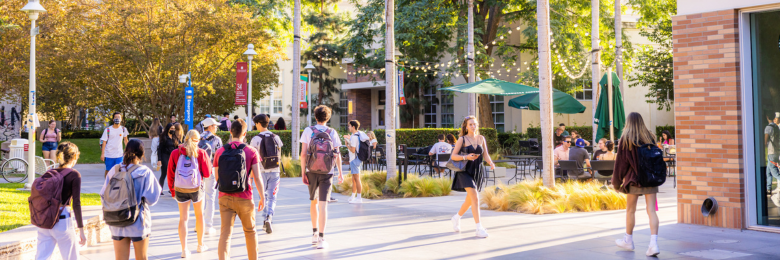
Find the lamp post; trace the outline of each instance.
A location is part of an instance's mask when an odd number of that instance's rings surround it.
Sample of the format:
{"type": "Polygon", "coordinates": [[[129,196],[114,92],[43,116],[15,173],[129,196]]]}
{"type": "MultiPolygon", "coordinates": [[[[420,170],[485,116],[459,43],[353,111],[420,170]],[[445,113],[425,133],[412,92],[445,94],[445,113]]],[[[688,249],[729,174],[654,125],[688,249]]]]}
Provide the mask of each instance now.
{"type": "Polygon", "coordinates": [[[306,67],[303,69],[307,69],[308,75],[307,81],[308,79],[307,88],[307,110],[308,108],[307,115],[307,122],[308,126],[311,126],[311,112],[312,102],[311,91],[312,93],[311,87],[312,89],[311,82],[312,82],[311,73],[312,69],[316,69],[313,65],[311,60],[308,60],[307,63],[306,67]]]}
{"type": "Polygon", "coordinates": [[[194,94],[194,89],[192,88],[191,71],[190,73],[179,75],[179,82],[183,84],[186,83],[188,87],[185,87],[185,101],[184,106],[185,110],[184,115],[184,124],[188,126],[188,130],[193,128],[193,118],[194,108],[193,104],[194,94]]]}
{"type": "Polygon", "coordinates": [[[38,0],[29,0],[29,2],[20,10],[28,14],[31,21],[31,29],[30,33],[31,37],[30,50],[30,63],[29,92],[29,96],[28,100],[29,104],[29,112],[27,117],[28,137],[28,155],[27,182],[24,188],[29,190],[32,187],[35,175],[35,137],[37,121],[36,110],[36,61],[35,57],[36,53],[35,45],[36,41],[36,36],[39,32],[36,26],[36,21],[41,13],[47,11],[39,4],[38,0]]]}
{"type": "Polygon", "coordinates": [[[252,60],[254,55],[258,55],[254,49],[254,45],[250,43],[247,50],[242,55],[247,55],[248,61],[248,75],[247,79],[248,85],[247,113],[247,117],[246,124],[252,124],[252,111],[252,60]]]}

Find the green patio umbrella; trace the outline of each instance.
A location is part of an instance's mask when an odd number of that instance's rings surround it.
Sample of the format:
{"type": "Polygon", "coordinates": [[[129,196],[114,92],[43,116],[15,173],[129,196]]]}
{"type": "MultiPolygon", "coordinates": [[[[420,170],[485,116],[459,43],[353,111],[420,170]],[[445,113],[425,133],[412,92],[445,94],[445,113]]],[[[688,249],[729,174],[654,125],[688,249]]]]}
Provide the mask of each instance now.
{"type": "Polygon", "coordinates": [[[491,95],[511,96],[514,95],[522,95],[530,93],[538,93],[538,88],[491,78],[483,80],[459,85],[441,89],[442,90],[459,92],[464,93],[486,94],[491,95]]]}
{"type": "MultiPolygon", "coordinates": [[[[609,109],[607,85],[608,83],[606,72],[600,81],[601,91],[596,111],[595,110],[594,120],[598,125],[596,140],[600,139],[607,135],[610,131],[609,124],[609,109]]],[[[622,131],[625,126],[626,119],[622,96],[619,87],[620,80],[615,72],[612,72],[612,86],[613,96],[612,100],[613,104],[614,135],[613,140],[619,139],[622,135],[622,131]]]]}
{"type": "MultiPolygon", "coordinates": [[[[569,94],[554,89],[553,94],[553,112],[556,113],[570,114],[583,113],[587,108],[569,94]]],[[[509,106],[520,109],[540,110],[539,101],[539,94],[538,91],[536,93],[526,94],[509,100],[509,106]]]]}

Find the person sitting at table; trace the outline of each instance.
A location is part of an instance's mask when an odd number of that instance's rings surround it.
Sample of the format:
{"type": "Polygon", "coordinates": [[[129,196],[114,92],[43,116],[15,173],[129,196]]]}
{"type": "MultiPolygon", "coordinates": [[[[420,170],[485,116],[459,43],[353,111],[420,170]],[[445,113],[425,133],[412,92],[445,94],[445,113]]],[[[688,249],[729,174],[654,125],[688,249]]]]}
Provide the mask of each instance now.
{"type": "Polygon", "coordinates": [[[554,135],[554,144],[555,148],[557,148],[563,144],[564,137],[569,136],[563,134],[563,130],[560,128],[556,128],[554,135]]]}
{"type": "MultiPolygon", "coordinates": [[[[437,136],[438,142],[432,146],[428,154],[430,155],[447,154],[451,154],[453,148],[450,144],[445,141],[446,138],[444,134],[441,134],[437,136]]],[[[441,174],[446,167],[447,162],[445,160],[444,162],[438,161],[438,156],[434,157],[438,163],[439,168],[434,168],[437,173],[441,174]]]]}
{"type": "Polygon", "coordinates": [[[454,148],[456,140],[455,136],[452,134],[447,134],[446,138],[446,142],[448,143],[454,148]]]}
{"type": "Polygon", "coordinates": [[[585,140],[581,139],[576,139],[575,143],[575,147],[569,148],[569,160],[572,160],[576,162],[578,169],[574,170],[572,174],[576,176],[578,180],[579,179],[586,179],[592,177],[590,174],[585,172],[584,168],[591,168],[590,161],[588,157],[588,152],[585,148],[586,144],[585,140]]]}
{"type": "Polygon", "coordinates": [[[562,139],[562,144],[554,149],[554,155],[555,165],[558,165],[558,161],[561,160],[569,160],[569,155],[570,151],[569,147],[571,146],[571,137],[567,136],[563,136],[562,139]]]}
{"type": "MultiPolygon", "coordinates": [[[[582,135],[581,137],[576,130],[572,130],[571,133],[572,140],[575,140],[582,139],[582,135]]],[[[583,139],[583,142],[584,140],[586,146],[590,146],[590,145],[589,141],[583,139]]]]}
{"type": "Polygon", "coordinates": [[[372,146],[372,150],[376,150],[376,149],[378,142],[376,136],[373,131],[369,131],[368,133],[367,131],[367,136],[369,137],[371,146],[372,146]]]}
{"type": "MultiPolygon", "coordinates": [[[[593,154],[592,160],[615,160],[616,156],[614,152],[614,142],[610,141],[605,138],[599,140],[598,145],[600,149],[593,154]]],[[[600,174],[606,176],[612,175],[612,171],[599,171],[600,174]]]]}
{"type": "Polygon", "coordinates": [[[663,149],[663,146],[670,145],[675,145],[675,141],[674,139],[668,130],[664,130],[659,137],[659,147],[663,149]]]}

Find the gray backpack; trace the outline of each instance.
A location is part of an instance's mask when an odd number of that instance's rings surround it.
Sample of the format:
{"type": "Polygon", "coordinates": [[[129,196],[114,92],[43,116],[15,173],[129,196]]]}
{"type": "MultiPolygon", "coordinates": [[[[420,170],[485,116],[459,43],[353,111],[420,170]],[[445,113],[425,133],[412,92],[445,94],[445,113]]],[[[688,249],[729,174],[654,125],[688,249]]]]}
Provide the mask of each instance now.
{"type": "Polygon", "coordinates": [[[114,169],[115,173],[108,182],[104,191],[101,195],[103,215],[104,220],[108,226],[124,227],[131,225],[137,221],[141,209],[140,205],[136,200],[133,177],[131,173],[140,166],[136,165],[129,169],[118,164],[114,169]]]}

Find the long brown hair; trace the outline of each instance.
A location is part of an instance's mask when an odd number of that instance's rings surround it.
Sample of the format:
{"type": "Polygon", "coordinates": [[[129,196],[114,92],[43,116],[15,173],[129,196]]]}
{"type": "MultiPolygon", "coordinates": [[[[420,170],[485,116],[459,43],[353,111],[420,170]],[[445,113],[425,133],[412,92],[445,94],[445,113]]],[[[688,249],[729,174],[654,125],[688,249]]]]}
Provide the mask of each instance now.
{"type": "MultiPolygon", "coordinates": [[[[466,117],[465,117],[461,125],[461,129],[459,133],[459,137],[461,137],[467,135],[468,131],[467,129],[468,121],[473,119],[475,122],[475,123],[479,124],[478,123],[475,116],[468,116],[466,117]]],[[[477,135],[479,135],[479,130],[478,126],[475,130],[474,134],[477,135]]]]}
{"type": "Polygon", "coordinates": [[[162,128],[159,118],[154,118],[153,122],[149,129],[149,137],[151,138],[158,137],[161,135],[160,130],[160,128],[162,128]]]}
{"type": "Polygon", "coordinates": [[[638,147],[644,144],[654,144],[656,139],[653,133],[648,130],[644,123],[642,116],[639,113],[633,112],[628,115],[625,129],[623,131],[622,136],[620,139],[619,144],[621,147],[625,146],[629,150],[633,150],[633,147],[638,147]]]}

